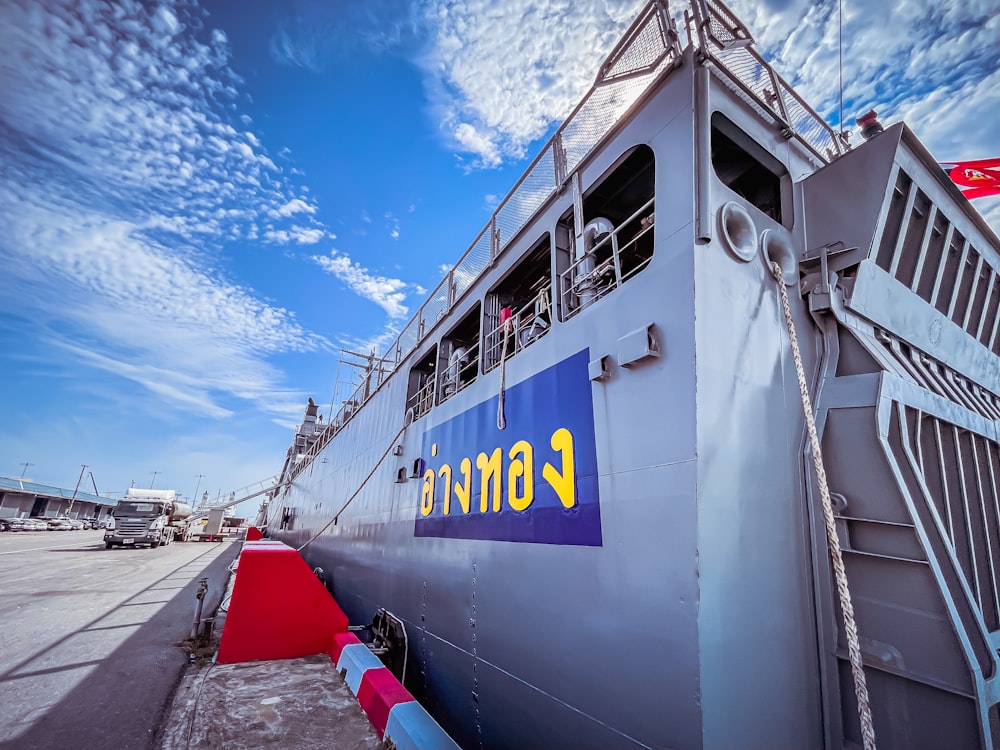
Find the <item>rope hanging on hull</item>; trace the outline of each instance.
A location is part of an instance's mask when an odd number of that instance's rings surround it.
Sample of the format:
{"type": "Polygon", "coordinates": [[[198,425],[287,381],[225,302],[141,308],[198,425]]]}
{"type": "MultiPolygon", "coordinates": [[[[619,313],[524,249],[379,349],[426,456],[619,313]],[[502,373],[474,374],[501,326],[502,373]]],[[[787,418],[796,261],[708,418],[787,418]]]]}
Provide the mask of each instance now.
{"type": "Polygon", "coordinates": [[[321,535],[331,526],[336,524],[340,516],[343,512],[355,499],[385,459],[393,449],[407,428],[407,425],[404,419],[404,425],[400,430],[393,438],[386,449],[361,483],[331,520],[303,544],[296,549],[301,552],[307,546],[317,539],[321,535]]]}
{"type": "Polygon", "coordinates": [[[505,404],[505,363],[507,358],[508,344],[509,339],[513,326],[513,310],[509,307],[503,307],[500,313],[500,321],[503,333],[500,368],[500,383],[498,399],[497,421],[496,419],[497,428],[502,431],[506,429],[505,404]]]}
{"type": "Polygon", "coordinates": [[[856,622],[843,558],[836,529],[832,503],[810,396],[786,287],[779,263],[773,262],[770,268],[780,292],[783,311],[794,361],[816,476],[821,496],[826,529],[827,543],[834,572],[839,600],[844,618],[844,623],[864,746],[864,750],[876,750],[874,729],[856,622]]]}

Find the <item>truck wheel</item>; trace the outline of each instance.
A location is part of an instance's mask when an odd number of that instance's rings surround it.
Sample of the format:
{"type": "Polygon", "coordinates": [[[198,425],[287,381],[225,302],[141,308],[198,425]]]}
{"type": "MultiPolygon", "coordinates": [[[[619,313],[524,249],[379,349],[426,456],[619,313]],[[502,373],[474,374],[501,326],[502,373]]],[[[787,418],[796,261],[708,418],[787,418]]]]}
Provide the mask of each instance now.
{"type": "Polygon", "coordinates": [[[106,546],[106,550],[107,548],[108,550],[112,549],[113,545],[111,542],[105,542],[106,546]]]}
{"type": "Polygon", "coordinates": [[[151,542],[150,545],[151,548],[156,548],[160,546],[160,542],[158,539],[157,541],[151,542]]]}

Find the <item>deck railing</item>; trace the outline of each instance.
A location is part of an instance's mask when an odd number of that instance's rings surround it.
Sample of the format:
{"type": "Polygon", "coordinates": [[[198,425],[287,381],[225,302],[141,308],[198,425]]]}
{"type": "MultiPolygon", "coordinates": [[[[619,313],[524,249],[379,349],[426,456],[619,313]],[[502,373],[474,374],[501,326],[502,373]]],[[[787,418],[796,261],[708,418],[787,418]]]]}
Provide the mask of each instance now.
{"type": "Polygon", "coordinates": [[[848,149],[846,138],[832,129],[791,87],[770,65],[752,45],[753,39],[746,27],[725,5],[717,0],[707,0],[703,3],[691,2],[692,14],[688,16],[689,34],[703,56],[715,63],[716,69],[730,79],[753,107],[782,125],[785,137],[796,138],[824,163],[828,163],[844,153],[848,149]]]}
{"type": "MultiPolygon", "coordinates": [[[[591,88],[500,204],[484,228],[386,351],[387,367],[366,380],[342,406],[292,470],[293,478],[318,454],[467,291],[497,259],[547,201],[665,72],[680,64],[683,51],[667,0],[650,0],[603,63],[591,88]]],[[[752,39],[743,24],[718,0],[692,0],[687,17],[688,42],[714,63],[717,70],[734,82],[755,107],[783,124],[789,137],[796,137],[822,161],[830,161],[847,148],[842,139],[814,112],[752,47],[752,39]]]]}

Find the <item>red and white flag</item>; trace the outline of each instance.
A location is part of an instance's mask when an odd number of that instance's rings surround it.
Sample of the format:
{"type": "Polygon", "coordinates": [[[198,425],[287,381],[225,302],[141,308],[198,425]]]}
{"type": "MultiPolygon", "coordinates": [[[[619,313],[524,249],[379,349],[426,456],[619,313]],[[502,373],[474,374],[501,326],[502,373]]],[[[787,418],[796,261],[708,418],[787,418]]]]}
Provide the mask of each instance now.
{"type": "Polygon", "coordinates": [[[993,158],[980,160],[942,163],[941,165],[955,184],[959,187],[965,197],[970,199],[993,195],[1000,195],[1000,158],[993,158]]]}

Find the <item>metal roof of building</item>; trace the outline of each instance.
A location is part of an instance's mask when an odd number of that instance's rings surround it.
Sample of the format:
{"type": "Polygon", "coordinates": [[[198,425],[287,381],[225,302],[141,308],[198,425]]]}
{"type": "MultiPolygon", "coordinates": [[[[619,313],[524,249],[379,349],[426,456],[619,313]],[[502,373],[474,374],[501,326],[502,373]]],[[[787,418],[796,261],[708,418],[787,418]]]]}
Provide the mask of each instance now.
{"type": "MultiPolygon", "coordinates": [[[[73,490],[39,484],[28,480],[4,477],[0,477],[0,492],[12,491],[55,498],[70,499],[74,496],[73,490]]],[[[78,490],[75,495],[76,501],[85,501],[105,505],[116,505],[118,501],[78,490]]]]}

